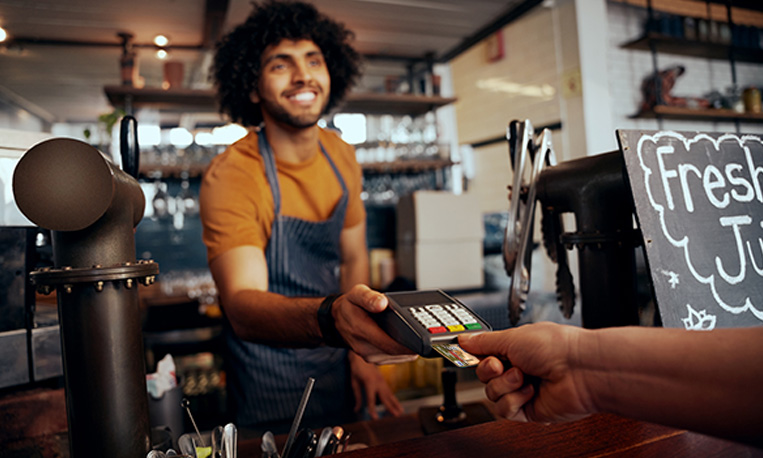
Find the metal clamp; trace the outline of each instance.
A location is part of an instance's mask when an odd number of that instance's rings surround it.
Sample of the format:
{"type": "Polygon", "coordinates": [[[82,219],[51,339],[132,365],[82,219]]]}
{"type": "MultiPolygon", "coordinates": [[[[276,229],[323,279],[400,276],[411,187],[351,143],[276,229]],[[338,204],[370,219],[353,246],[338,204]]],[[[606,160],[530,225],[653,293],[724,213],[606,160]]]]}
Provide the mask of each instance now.
{"type": "Polygon", "coordinates": [[[90,268],[76,268],[67,266],[59,268],[44,267],[30,273],[30,280],[41,294],[50,294],[53,288],[61,287],[65,293],[71,293],[73,286],[88,283],[93,284],[97,292],[102,291],[105,282],[117,282],[124,281],[126,288],[131,289],[135,281],[147,286],[154,283],[159,271],[159,265],[152,260],[140,260],[135,263],[127,262],[120,265],[104,267],[97,265],[90,268]]]}
{"type": "Polygon", "coordinates": [[[620,245],[626,245],[635,247],[642,245],[642,238],[640,232],[634,229],[634,230],[608,232],[604,233],[600,232],[588,233],[579,232],[571,233],[565,233],[561,235],[561,241],[569,250],[574,246],[580,249],[588,247],[602,248],[603,245],[612,243],[620,245]]]}

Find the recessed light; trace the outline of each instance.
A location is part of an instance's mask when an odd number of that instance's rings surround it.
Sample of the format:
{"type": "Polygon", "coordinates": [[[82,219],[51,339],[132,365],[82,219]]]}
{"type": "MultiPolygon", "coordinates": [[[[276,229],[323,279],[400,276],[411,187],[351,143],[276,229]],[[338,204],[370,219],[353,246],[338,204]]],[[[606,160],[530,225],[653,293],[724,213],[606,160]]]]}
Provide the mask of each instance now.
{"type": "Polygon", "coordinates": [[[7,32],[1,26],[0,28],[0,42],[4,42],[7,38],[7,32]]]}
{"type": "Polygon", "coordinates": [[[165,46],[169,43],[169,39],[165,36],[160,34],[154,38],[154,44],[160,47],[164,47],[165,46]]]}
{"type": "Polygon", "coordinates": [[[167,51],[163,49],[159,49],[156,53],[157,58],[161,59],[162,60],[166,59],[168,57],[168,53],[167,51]]]}

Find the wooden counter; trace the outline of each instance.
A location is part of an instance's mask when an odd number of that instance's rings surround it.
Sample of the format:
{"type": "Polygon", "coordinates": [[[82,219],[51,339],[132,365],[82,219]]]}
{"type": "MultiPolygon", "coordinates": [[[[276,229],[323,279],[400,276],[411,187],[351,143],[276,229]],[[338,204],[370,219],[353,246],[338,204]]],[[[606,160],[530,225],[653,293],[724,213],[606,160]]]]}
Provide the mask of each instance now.
{"type": "MultiPolygon", "coordinates": [[[[428,436],[422,434],[417,415],[413,414],[397,418],[390,418],[347,425],[344,430],[352,432],[350,444],[366,443],[370,447],[343,453],[348,458],[417,457],[463,457],[486,458],[496,457],[583,456],[646,456],[655,457],[672,456],[730,456],[763,457],[763,449],[689,432],[606,414],[595,415],[579,421],[549,425],[500,420],[428,436]]],[[[261,457],[259,439],[240,441],[239,457],[261,457]]]]}
{"type": "MultiPolygon", "coordinates": [[[[549,425],[499,420],[424,437],[416,414],[409,414],[398,418],[388,418],[345,425],[345,430],[352,433],[350,445],[366,444],[370,447],[340,454],[349,458],[415,457],[459,457],[480,458],[578,456],[610,457],[615,456],[673,457],[717,456],[732,457],[763,457],[763,449],[659,425],[631,420],[608,414],[595,415],[579,421],[549,425]]],[[[44,401],[56,408],[41,408],[39,393],[34,403],[25,397],[15,396],[16,402],[27,406],[26,411],[39,411],[39,416],[20,419],[9,413],[15,410],[6,403],[0,403],[4,427],[0,428],[0,456],[38,456],[48,458],[65,458],[69,456],[65,419],[63,389],[41,393],[56,402],[44,401]],[[52,419],[59,420],[58,424],[51,426],[52,419]]],[[[241,431],[238,457],[243,458],[257,458],[261,457],[260,440],[241,431]]],[[[280,452],[286,437],[282,435],[276,437],[280,452]]]]}

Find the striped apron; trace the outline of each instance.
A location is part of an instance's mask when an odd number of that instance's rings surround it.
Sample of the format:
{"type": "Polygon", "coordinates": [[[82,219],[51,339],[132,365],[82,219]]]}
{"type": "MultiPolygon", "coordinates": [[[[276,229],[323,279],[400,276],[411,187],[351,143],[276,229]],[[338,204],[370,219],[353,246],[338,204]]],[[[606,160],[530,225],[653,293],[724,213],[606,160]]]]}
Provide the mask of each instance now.
{"type": "MultiPolygon", "coordinates": [[[[353,420],[352,401],[346,350],[327,347],[308,349],[279,348],[243,341],[234,335],[229,323],[225,327],[225,339],[227,350],[227,383],[229,406],[235,416],[237,425],[256,429],[269,430],[276,434],[287,431],[296,412],[308,378],[313,377],[316,381],[305,412],[303,425],[312,427],[333,426],[353,420]]],[[[348,188],[334,163],[321,144],[321,153],[325,156],[342,188],[342,196],[328,220],[313,222],[281,215],[281,197],[274,156],[263,131],[259,132],[259,150],[264,159],[267,179],[274,199],[275,215],[266,254],[270,292],[287,296],[318,297],[339,292],[340,236],[344,222],[348,199],[348,188]]]]}

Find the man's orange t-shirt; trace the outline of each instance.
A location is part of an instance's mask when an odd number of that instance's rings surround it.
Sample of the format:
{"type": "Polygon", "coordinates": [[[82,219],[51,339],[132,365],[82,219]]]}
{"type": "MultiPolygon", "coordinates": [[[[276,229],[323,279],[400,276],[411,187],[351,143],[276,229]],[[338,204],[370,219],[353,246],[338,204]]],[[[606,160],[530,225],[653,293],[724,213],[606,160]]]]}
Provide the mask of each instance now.
{"type": "MultiPolygon", "coordinates": [[[[264,160],[258,150],[258,137],[256,132],[250,132],[247,136],[232,145],[223,153],[214,158],[203,177],[200,194],[200,208],[203,227],[203,240],[207,248],[208,261],[235,247],[250,245],[265,249],[270,237],[274,215],[274,205],[273,196],[267,180],[264,160]]],[[[281,214],[314,222],[327,220],[341,197],[342,189],[329,163],[318,149],[312,158],[303,163],[291,163],[275,159],[281,195],[281,214]]],[[[362,183],[362,171],[356,160],[354,148],[343,141],[333,132],[320,129],[319,139],[344,179],[349,195],[344,227],[352,227],[365,220],[365,208],[361,199],[362,183]]]]}

